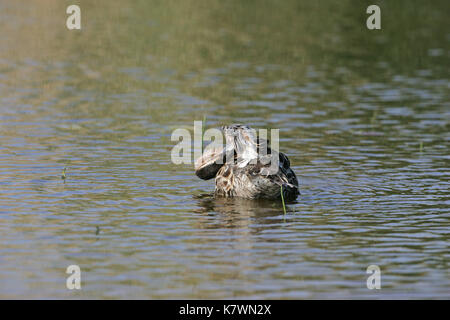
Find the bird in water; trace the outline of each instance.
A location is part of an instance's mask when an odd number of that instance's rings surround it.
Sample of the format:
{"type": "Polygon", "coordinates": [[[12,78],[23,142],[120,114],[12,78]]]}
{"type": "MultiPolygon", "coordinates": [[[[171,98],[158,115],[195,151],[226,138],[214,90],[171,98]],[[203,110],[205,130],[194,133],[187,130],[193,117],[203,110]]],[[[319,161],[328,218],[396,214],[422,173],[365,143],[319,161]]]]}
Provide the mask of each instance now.
{"type": "Polygon", "coordinates": [[[248,126],[239,124],[228,126],[223,126],[222,130],[225,136],[226,147],[206,148],[203,154],[195,163],[195,172],[198,177],[205,180],[215,178],[215,196],[230,197],[237,197],[251,199],[280,199],[282,191],[284,200],[294,200],[300,194],[296,175],[290,167],[290,162],[286,154],[270,149],[268,141],[257,137],[256,132],[248,126]]]}

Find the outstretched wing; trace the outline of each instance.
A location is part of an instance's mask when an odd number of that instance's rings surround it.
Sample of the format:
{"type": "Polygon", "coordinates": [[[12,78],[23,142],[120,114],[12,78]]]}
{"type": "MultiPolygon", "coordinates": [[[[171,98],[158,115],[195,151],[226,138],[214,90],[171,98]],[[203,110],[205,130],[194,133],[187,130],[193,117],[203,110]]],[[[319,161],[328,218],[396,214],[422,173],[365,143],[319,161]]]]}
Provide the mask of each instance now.
{"type": "Polygon", "coordinates": [[[208,180],[214,178],[219,170],[223,166],[225,159],[225,153],[223,148],[216,148],[214,149],[206,149],[202,156],[196,160],[195,165],[195,174],[200,178],[204,180],[208,180]]]}

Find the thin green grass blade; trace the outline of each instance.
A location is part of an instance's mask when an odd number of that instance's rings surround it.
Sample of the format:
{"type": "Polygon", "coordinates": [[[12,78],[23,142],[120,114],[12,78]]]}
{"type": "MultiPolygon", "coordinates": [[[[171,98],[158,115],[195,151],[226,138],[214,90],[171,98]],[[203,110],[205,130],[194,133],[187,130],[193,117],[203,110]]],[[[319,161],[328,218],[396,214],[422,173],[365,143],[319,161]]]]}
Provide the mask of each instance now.
{"type": "Polygon", "coordinates": [[[281,198],[283,207],[284,215],[286,215],[286,210],[284,198],[283,193],[283,188],[284,187],[280,186],[281,190],[281,198]]]}

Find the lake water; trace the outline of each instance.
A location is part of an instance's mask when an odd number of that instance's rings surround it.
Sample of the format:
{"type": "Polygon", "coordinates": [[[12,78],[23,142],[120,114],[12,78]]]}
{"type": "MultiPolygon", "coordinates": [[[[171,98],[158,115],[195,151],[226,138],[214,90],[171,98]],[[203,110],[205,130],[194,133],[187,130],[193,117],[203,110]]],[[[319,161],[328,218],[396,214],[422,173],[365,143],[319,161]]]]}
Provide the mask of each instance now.
{"type": "Polygon", "coordinates": [[[368,2],[336,1],[210,1],[139,1],[121,5],[107,1],[80,1],[82,30],[66,29],[66,4],[59,1],[32,2],[22,1],[0,1],[0,298],[258,298],[265,299],[342,298],[450,298],[449,249],[450,215],[449,182],[450,57],[449,2],[381,1],[382,30],[369,31],[365,24],[368,2]],[[256,128],[280,128],[280,150],[287,154],[300,181],[301,196],[283,212],[282,203],[213,199],[214,182],[197,179],[191,165],[173,165],[171,133],[177,128],[192,129],[194,120],[202,120],[205,115],[207,128],[241,122],[256,128]],[[75,264],[81,267],[82,290],[66,289],[66,267],[75,264]],[[368,265],[378,265],[381,270],[381,290],[369,290],[366,285],[368,265]],[[66,166],[66,180],[60,177],[66,166]]]}

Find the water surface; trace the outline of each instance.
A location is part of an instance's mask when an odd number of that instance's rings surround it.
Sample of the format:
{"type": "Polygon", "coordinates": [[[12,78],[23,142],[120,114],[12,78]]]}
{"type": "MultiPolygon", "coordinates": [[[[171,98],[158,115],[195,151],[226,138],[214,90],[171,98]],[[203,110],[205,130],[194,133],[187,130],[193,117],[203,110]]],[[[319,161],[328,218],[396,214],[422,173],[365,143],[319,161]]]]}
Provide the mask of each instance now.
{"type": "Polygon", "coordinates": [[[0,298],[258,298],[267,299],[344,298],[450,298],[449,255],[449,126],[450,107],[448,1],[382,1],[382,31],[368,31],[365,26],[367,3],[325,1],[315,2],[282,1],[186,1],[139,1],[123,5],[109,1],[79,1],[82,13],[82,31],[69,31],[65,26],[65,4],[55,0],[32,4],[26,1],[0,1],[0,298]],[[172,130],[193,127],[193,122],[206,116],[208,128],[239,122],[258,128],[280,128],[280,149],[288,155],[300,181],[302,195],[283,212],[281,203],[212,198],[213,182],[198,180],[191,165],[171,164],[172,130]],[[66,290],[66,267],[72,264],[81,266],[82,291],[66,290]],[[366,268],[374,263],[382,269],[382,290],[368,290],[366,268]],[[62,168],[67,167],[65,182],[61,177],[62,168]]]}

